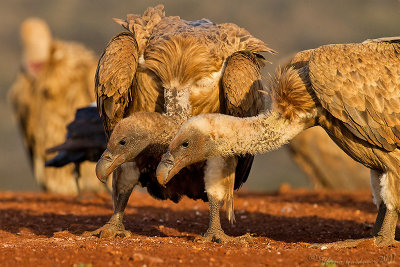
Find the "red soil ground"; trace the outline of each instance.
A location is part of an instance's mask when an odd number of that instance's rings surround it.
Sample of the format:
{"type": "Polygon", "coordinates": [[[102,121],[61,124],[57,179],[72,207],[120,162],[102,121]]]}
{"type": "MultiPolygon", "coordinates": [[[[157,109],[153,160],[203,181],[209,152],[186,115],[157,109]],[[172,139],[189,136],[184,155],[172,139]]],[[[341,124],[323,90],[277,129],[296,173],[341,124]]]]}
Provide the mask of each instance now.
{"type": "Polygon", "coordinates": [[[141,192],[134,192],[126,210],[125,227],[133,232],[132,237],[127,238],[101,239],[96,237],[84,238],[79,235],[86,230],[93,230],[103,225],[108,219],[112,211],[111,199],[108,195],[86,196],[87,200],[80,200],[70,197],[40,193],[24,193],[6,192],[0,193],[0,266],[7,266],[138,266],[169,266],[173,265],[198,266],[336,266],[386,265],[400,266],[400,247],[378,248],[366,245],[355,248],[337,250],[333,249],[320,250],[306,247],[312,242],[329,242],[351,238],[369,237],[376,214],[376,209],[371,200],[371,193],[367,191],[345,192],[294,190],[287,189],[275,194],[238,193],[236,199],[236,222],[232,227],[224,217],[223,226],[228,235],[238,236],[250,232],[254,237],[254,242],[250,244],[233,244],[199,243],[193,240],[206,229],[208,224],[208,205],[202,202],[183,199],[178,205],[168,201],[158,201],[141,192]]]}

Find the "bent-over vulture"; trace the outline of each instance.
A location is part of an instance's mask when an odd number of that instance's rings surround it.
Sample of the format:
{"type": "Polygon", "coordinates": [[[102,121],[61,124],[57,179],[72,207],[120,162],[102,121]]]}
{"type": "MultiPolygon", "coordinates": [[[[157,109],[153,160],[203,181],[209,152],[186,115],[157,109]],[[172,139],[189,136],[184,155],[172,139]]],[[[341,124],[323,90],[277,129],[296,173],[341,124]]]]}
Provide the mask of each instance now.
{"type": "MultiPolygon", "coordinates": [[[[46,155],[46,149],[62,143],[66,134],[66,125],[74,119],[73,111],[80,107],[86,106],[94,101],[94,76],[97,64],[96,56],[83,46],[74,42],[68,42],[54,39],[47,24],[43,20],[36,18],[29,18],[21,24],[21,36],[23,47],[23,54],[21,70],[9,93],[12,105],[24,139],[24,143],[29,155],[35,179],[42,187],[51,192],[72,194],[76,192],[74,172],[72,166],[67,166],[60,168],[45,168],[45,161],[50,159],[52,155],[46,155]]],[[[82,190],[104,190],[103,186],[98,182],[93,171],[94,163],[85,163],[82,167],[83,176],[81,180],[82,190]]]]}
{"type": "Polygon", "coordinates": [[[79,182],[81,175],[80,168],[82,163],[86,161],[97,162],[106,148],[107,143],[102,120],[98,113],[96,104],[94,104],[77,110],[73,121],[67,125],[67,133],[65,142],[46,150],[46,153],[53,153],[57,152],[57,155],[45,162],[45,167],[62,167],[73,162],[77,190],[80,197],[81,193],[79,182]]]}
{"type": "MultiPolygon", "coordinates": [[[[107,135],[110,136],[118,122],[136,112],[141,111],[165,113],[166,117],[172,115],[180,123],[188,117],[202,113],[223,113],[241,117],[254,115],[261,111],[263,104],[258,90],[263,89],[260,80],[259,68],[263,63],[263,59],[257,52],[274,52],[261,41],[253,37],[245,30],[233,24],[214,24],[208,20],[186,21],[176,17],[165,17],[162,6],[146,9],[144,16],[128,15],[126,21],[115,20],[130,31],[119,34],[111,40],[100,59],[96,77],[96,90],[99,110],[104,122],[107,135]],[[235,52],[239,52],[235,61],[238,66],[227,66],[227,62],[235,52]],[[190,107],[190,112],[180,109],[179,103],[190,107]]],[[[225,179],[235,179],[233,173],[237,172],[236,179],[237,186],[246,180],[253,160],[253,156],[243,156],[211,160],[208,164],[204,182],[211,210],[211,222],[218,222],[206,232],[206,240],[216,239],[222,241],[229,239],[219,226],[219,208],[225,198],[225,179]],[[229,168],[228,178],[222,171],[229,168]]],[[[91,233],[105,235],[126,234],[122,221],[123,211],[134,186],[143,179],[142,176],[147,175],[146,181],[156,182],[155,171],[161,155],[152,156],[145,169],[136,162],[124,163],[115,170],[113,178],[114,202],[114,214],[106,225],[91,233]]],[[[183,174],[189,177],[182,180],[186,183],[198,184],[199,174],[189,169],[183,174]]],[[[187,184],[185,195],[201,195],[197,186],[191,189],[187,184]]],[[[100,170],[107,168],[98,167],[99,176],[105,178],[103,174],[108,174],[109,170],[101,174],[100,170]]],[[[163,190],[153,196],[163,199],[163,190]]],[[[173,136],[175,128],[164,130],[173,136]]],[[[110,160],[110,154],[106,153],[102,159],[110,160]]]]}
{"type": "MultiPolygon", "coordinates": [[[[367,40],[363,43],[326,45],[318,48],[301,52],[297,54],[290,65],[278,70],[271,83],[272,97],[272,110],[251,118],[237,118],[225,115],[211,114],[200,115],[189,120],[183,125],[171,143],[168,150],[159,166],[165,166],[166,161],[172,175],[187,165],[213,157],[264,153],[280,147],[305,129],[318,125],[325,129],[338,146],[354,159],[371,169],[371,183],[375,202],[379,210],[373,230],[373,238],[367,240],[378,246],[387,246],[395,243],[394,237],[400,203],[400,149],[400,37],[367,40]]],[[[346,247],[355,246],[365,239],[349,240],[326,244],[316,244],[317,247],[346,247]]],[[[159,173],[164,179],[170,179],[166,170],[159,173]]]]}

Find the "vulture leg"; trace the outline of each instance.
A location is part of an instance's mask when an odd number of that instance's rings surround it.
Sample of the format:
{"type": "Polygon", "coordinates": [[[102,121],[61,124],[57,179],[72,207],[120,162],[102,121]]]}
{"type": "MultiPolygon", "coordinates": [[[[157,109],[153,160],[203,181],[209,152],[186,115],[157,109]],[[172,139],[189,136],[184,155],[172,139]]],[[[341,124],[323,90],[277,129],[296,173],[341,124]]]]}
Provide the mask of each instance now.
{"type": "Polygon", "coordinates": [[[384,203],[382,202],[379,207],[377,218],[372,231],[374,238],[374,242],[376,246],[380,247],[384,247],[396,244],[398,242],[394,239],[395,235],[396,226],[398,219],[398,213],[396,210],[392,210],[388,209],[384,203]]]}
{"type": "Polygon", "coordinates": [[[398,219],[398,211],[395,209],[389,209],[386,205],[382,199],[381,194],[382,187],[380,182],[384,175],[388,175],[389,174],[384,174],[377,171],[371,170],[371,185],[373,192],[374,197],[374,201],[378,206],[378,213],[372,232],[373,238],[352,239],[341,241],[329,243],[321,244],[313,244],[309,247],[322,248],[343,248],[354,247],[358,246],[361,242],[368,242],[373,244],[378,247],[385,247],[397,244],[399,242],[395,240],[395,232],[398,219]]]}
{"type": "Polygon", "coordinates": [[[98,236],[101,238],[110,238],[118,236],[128,237],[131,236],[131,232],[125,229],[123,222],[124,211],[128,202],[130,196],[134,187],[137,185],[139,177],[139,171],[135,164],[136,163],[128,162],[123,164],[113,172],[113,194],[114,210],[113,214],[108,222],[103,226],[96,230],[90,232],[86,232],[82,235],[87,236],[98,236]]]}
{"type": "Polygon", "coordinates": [[[216,242],[221,243],[223,242],[248,241],[247,239],[251,238],[249,234],[239,237],[231,237],[225,234],[221,226],[220,217],[220,209],[225,202],[228,218],[232,224],[235,221],[233,207],[233,194],[235,179],[235,172],[237,161],[235,157],[226,158],[226,159],[220,158],[209,159],[207,162],[207,166],[205,172],[205,185],[209,202],[210,217],[209,226],[206,232],[200,237],[196,239],[197,241],[208,242],[216,242]]]}
{"type": "Polygon", "coordinates": [[[81,175],[80,170],[80,163],[76,163],[75,161],[74,166],[74,171],[75,181],[77,189],[77,196],[79,200],[82,197],[81,192],[81,190],[79,184],[79,179],[81,175]]]}

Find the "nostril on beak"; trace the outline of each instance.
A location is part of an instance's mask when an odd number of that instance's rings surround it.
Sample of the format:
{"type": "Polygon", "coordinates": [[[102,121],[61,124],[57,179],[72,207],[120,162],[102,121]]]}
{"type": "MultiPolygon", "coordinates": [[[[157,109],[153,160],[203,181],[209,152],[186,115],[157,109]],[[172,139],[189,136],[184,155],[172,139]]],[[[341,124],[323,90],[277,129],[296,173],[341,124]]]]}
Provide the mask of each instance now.
{"type": "Polygon", "coordinates": [[[163,156],[161,161],[168,164],[173,165],[174,163],[174,159],[171,153],[168,150],[168,152],[163,155],[165,156],[163,156]]]}
{"type": "Polygon", "coordinates": [[[107,150],[102,154],[101,159],[102,160],[110,161],[111,163],[112,159],[112,158],[109,152],[107,150]]]}

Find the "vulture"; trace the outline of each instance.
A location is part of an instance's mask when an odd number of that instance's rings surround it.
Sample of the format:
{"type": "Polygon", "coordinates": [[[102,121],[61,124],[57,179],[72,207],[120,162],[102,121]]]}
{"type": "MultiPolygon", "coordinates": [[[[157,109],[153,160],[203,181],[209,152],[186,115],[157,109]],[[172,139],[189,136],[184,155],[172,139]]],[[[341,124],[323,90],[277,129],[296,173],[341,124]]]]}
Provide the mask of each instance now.
{"type": "Polygon", "coordinates": [[[210,158],[263,153],[279,148],[304,130],[313,126],[321,126],[338,146],[355,160],[370,168],[371,185],[373,190],[374,201],[378,209],[378,214],[372,232],[372,238],[340,241],[326,244],[316,244],[312,246],[321,248],[334,247],[338,248],[356,246],[362,242],[370,242],[379,247],[395,244],[395,231],[400,205],[400,149],[400,37],[392,37],[368,40],[362,43],[340,44],[327,45],[297,53],[289,65],[278,70],[272,79],[270,86],[272,101],[271,109],[256,116],[248,118],[237,118],[221,114],[205,114],[194,117],[185,122],[171,142],[157,169],[157,174],[161,183],[169,181],[174,174],[187,165],[210,158]]]}
{"type": "Polygon", "coordinates": [[[45,162],[45,167],[62,167],[73,162],[74,166],[74,170],[76,186],[78,192],[78,196],[81,196],[81,192],[79,183],[79,179],[81,176],[80,166],[84,161],[97,162],[106,148],[106,138],[101,117],[99,115],[96,104],[77,109],[74,121],[73,121],[67,125],[67,133],[65,142],[46,150],[46,153],[53,153],[57,152],[57,155],[45,162]]]}
{"type": "MultiPolygon", "coordinates": [[[[247,31],[233,24],[215,24],[205,19],[194,21],[186,21],[176,17],[166,17],[162,5],[148,8],[143,15],[128,15],[126,20],[114,20],[129,31],[118,34],[110,41],[99,61],[96,77],[96,88],[98,109],[103,119],[106,133],[110,139],[108,147],[97,166],[96,171],[101,180],[105,180],[107,175],[113,170],[113,190],[114,212],[109,222],[101,228],[87,234],[104,236],[129,235],[122,223],[124,209],[134,186],[139,183],[147,187],[150,193],[157,198],[178,201],[181,196],[206,199],[202,192],[206,191],[210,206],[210,226],[205,235],[205,240],[227,241],[232,239],[224,234],[219,221],[219,210],[225,198],[228,206],[233,205],[232,194],[234,183],[236,188],[246,180],[254,157],[248,154],[240,157],[217,158],[208,161],[206,165],[189,168],[181,173],[182,189],[176,189],[173,182],[164,189],[159,185],[155,175],[158,163],[169,142],[181,123],[191,116],[203,113],[222,113],[240,117],[253,116],[260,112],[263,108],[262,94],[258,91],[262,89],[261,79],[259,70],[265,61],[259,52],[274,52],[261,41],[255,38],[247,31]],[[140,142],[144,147],[132,145],[124,138],[116,141],[127,133],[135,140],[150,134],[150,142],[160,142],[158,135],[160,131],[165,135],[161,143],[156,145],[140,142]],[[112,135],[118,124],[133,115],[125,130],[112,135]],[[149,123],[151,119],[160,120],[160,126],[149,123]],[[164,118],[157,115],[147,115],[152,112],[163,114],[164,118]],[[126,146],[116,150],[115,146],[126,146]],[[143,151],[136,159],[136,153],[143,151]],[[138,112],[148,112],[140,116],[138,112]],[[139,123],[131,123],[136,119],[139,123]],[[127,128],[133,127],[134,131],[127,128]]],[[[229,207],[231,218],[233,220],[233,210],[229,207]]]]}
{"type": "MultiPolygon", "coordinates": [[[[35,179],[45,189],[52,192],[71,194],[76,193],[74,173],[72,165],[59,168],[45,168],[45,163],[53,155],[46,155],[46,149],[62,143],[66,134],[66,125],[74,119],[73,111],[80,107],[86,106],[93,102],[95,97],[93,92],[95,71],[97,66],[97,61],[95,55],[83,46],[74,42],[68,42],[54,39],[46,22],[38,18],[29,18],[21,24],[21,36],[23,47],[23,53],[21,69],[14,84],[10,90],[9,95],[13,110],[24,140],[24,144],[29,156],[35,179]]],[[[94,163],[85,163],[82,167],[83,176],[82,183],[84,190],[104,190],[103,186],[97,180],[94,171],[94,163]]]]}

